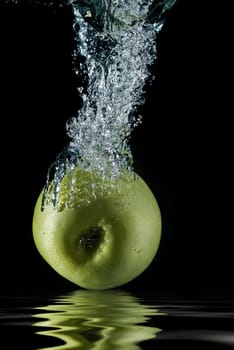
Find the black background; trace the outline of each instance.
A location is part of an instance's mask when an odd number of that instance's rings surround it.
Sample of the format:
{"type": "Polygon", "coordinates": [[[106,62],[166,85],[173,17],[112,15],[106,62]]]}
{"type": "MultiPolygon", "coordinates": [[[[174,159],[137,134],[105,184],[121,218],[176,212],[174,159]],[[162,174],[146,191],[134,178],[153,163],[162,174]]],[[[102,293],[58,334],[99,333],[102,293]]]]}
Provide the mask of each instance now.
{"type": "MultiPolygon", "coordinates": [[[[152,70],[156,78],[152,86],[147,86],[146,102],[139,112],[143,115],[143,123],[135,129],[131,141],[136,170],[148,183],[158,200],[162,212],[163,226],[161,246],[153,263],[143,274],[123,288],[134,291],[176,293],[233,293],[233,215],[232,178],[231,171],[233,156],[232,147],[233,129],[231,125],[233,110],[232,102],[233,88],[231,51],[233,44],[231,35],[232,23],[228,18],[231,11],[231,2],[226,1],[180,0],[172,9],[158,38],[158,58],[152,70]]],[[[70,7],[50,7],[37,4],[7,4],[0,0],[0,67],[1,187],[0,274],[0,291],[12,293],[36,291],[46,292],[50,290],[72,290],[77,287],[59,276],[42,260],[33,243],[31,225],[35,201],[44,184],[48,167],[68,141],[65,130],[65,120],[75,115],[80,105],[76,79],[72,71],[72,51],[74,47],[74,34],[72,28],[72,12],[70,7]]]]}

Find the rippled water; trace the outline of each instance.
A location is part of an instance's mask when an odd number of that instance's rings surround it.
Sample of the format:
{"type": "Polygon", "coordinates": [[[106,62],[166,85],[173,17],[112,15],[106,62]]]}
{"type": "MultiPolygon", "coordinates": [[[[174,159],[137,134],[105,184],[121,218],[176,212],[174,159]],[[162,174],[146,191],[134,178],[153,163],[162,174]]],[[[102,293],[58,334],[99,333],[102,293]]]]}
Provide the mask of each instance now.
{"type": "Polygon", "coordinates": [[[234,299],[229,297],[215,298],[209,297],[188,299],[190,298],[144,295],[136,295],[120,290],[101,292],[78,290],[71,293],[55,296],[10,297],[6,296],[0,298],[0,332],[5,349],[12,349],[16,347],[22,349],[70,349],[121,350],[170,349],[174,346],[178,346],[182,349],[194,349],[201,345],[208,349],[234,348],[234,299]]]}

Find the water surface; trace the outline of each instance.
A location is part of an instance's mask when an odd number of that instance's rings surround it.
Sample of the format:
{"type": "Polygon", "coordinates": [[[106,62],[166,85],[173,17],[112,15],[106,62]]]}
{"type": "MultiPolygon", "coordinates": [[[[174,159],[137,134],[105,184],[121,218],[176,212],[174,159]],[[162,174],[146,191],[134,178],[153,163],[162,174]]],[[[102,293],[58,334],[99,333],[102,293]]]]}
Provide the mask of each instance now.
{"type": "Polygon", "coordinates": [[[182,349],[194,349],[201,345],[209,349],[234,348],[234,299],[229,297],[202,297],[195,298],[149,295],[136,295],[120,290],[99,292],[82,290],[78,290],[67,294],[44,296],[2,296],[0,300],[0,330],[3,344],[5,349],[19,348],[26,349],[88,349],[103,350],[107,349],[122,350],[170,349],[174,346],[178,346],[182,349]]]}

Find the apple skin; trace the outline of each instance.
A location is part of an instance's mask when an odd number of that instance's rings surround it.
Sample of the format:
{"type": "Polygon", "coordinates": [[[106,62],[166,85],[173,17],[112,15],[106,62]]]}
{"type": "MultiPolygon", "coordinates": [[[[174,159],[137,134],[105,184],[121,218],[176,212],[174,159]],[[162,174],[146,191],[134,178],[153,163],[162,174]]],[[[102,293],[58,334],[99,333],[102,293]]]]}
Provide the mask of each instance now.
{"type": "Polygon", "coordinates": [[[161,235],[161,216],[158,204],[152,192],[143,180],[138,175],[134,180],[127,175],[118,180],[120,185],[117,191],[113,190],[104,191],[98,190],[100,183],[98,176],[92,178],[86,171],[78,171],[77,180],[73,193],[73,207],[66,207],[66,195],[68,191],[68,176],[64,178],[60,189],[61,195],[58,201],[58,210],[51,204],[46,205],[42,211],[41,209],[43,190],[36,203],[33,218],[33,236],[35,244],[40,254],[57,273],[82,288],[96,290],[102,290],[114,288],[125,284],[140,275],[150,264],[154,258],[159,247],[161,235]],[[91,180],[97,184],[95,195],[88,203],[79,205],[79,195],[89,188],[91,180]]]}

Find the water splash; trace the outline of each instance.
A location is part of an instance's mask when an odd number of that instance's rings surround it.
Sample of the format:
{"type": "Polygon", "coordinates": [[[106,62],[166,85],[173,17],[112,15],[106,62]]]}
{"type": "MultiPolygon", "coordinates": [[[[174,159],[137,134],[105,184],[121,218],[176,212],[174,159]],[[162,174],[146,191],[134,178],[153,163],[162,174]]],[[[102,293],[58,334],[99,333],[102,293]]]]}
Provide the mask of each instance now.
{"type": "MultiPolygon", "coordinates": [[[[163,23],[163,17],[167,10],[174,4],[175,0],[162,1],[144,0],[79,0],[71,1],[74,15],[74,29],[76,37],[76,49],[73,56],[75,71],[81,83],[79,89],[83,104],[76,116],[68,120],[66,127],[70,142],[49,169],[44,194],[43,206],[51,202],[56,208],[61,182],[67,173],[73,173],[77,167],[85,169],[88,173],[97,174],[111,182],[115,179],[121,177],[126,171],[134,176],[133,159],[129,143],[132,130],[139,124],[138,107],[144,103],[145,85],[150,76],[149,70],[156,58],[157,49],[156,44],[157,33],[161,30],[163,23]]],[[[78,178],[71,176],[71,193],[78,178]]]]}

